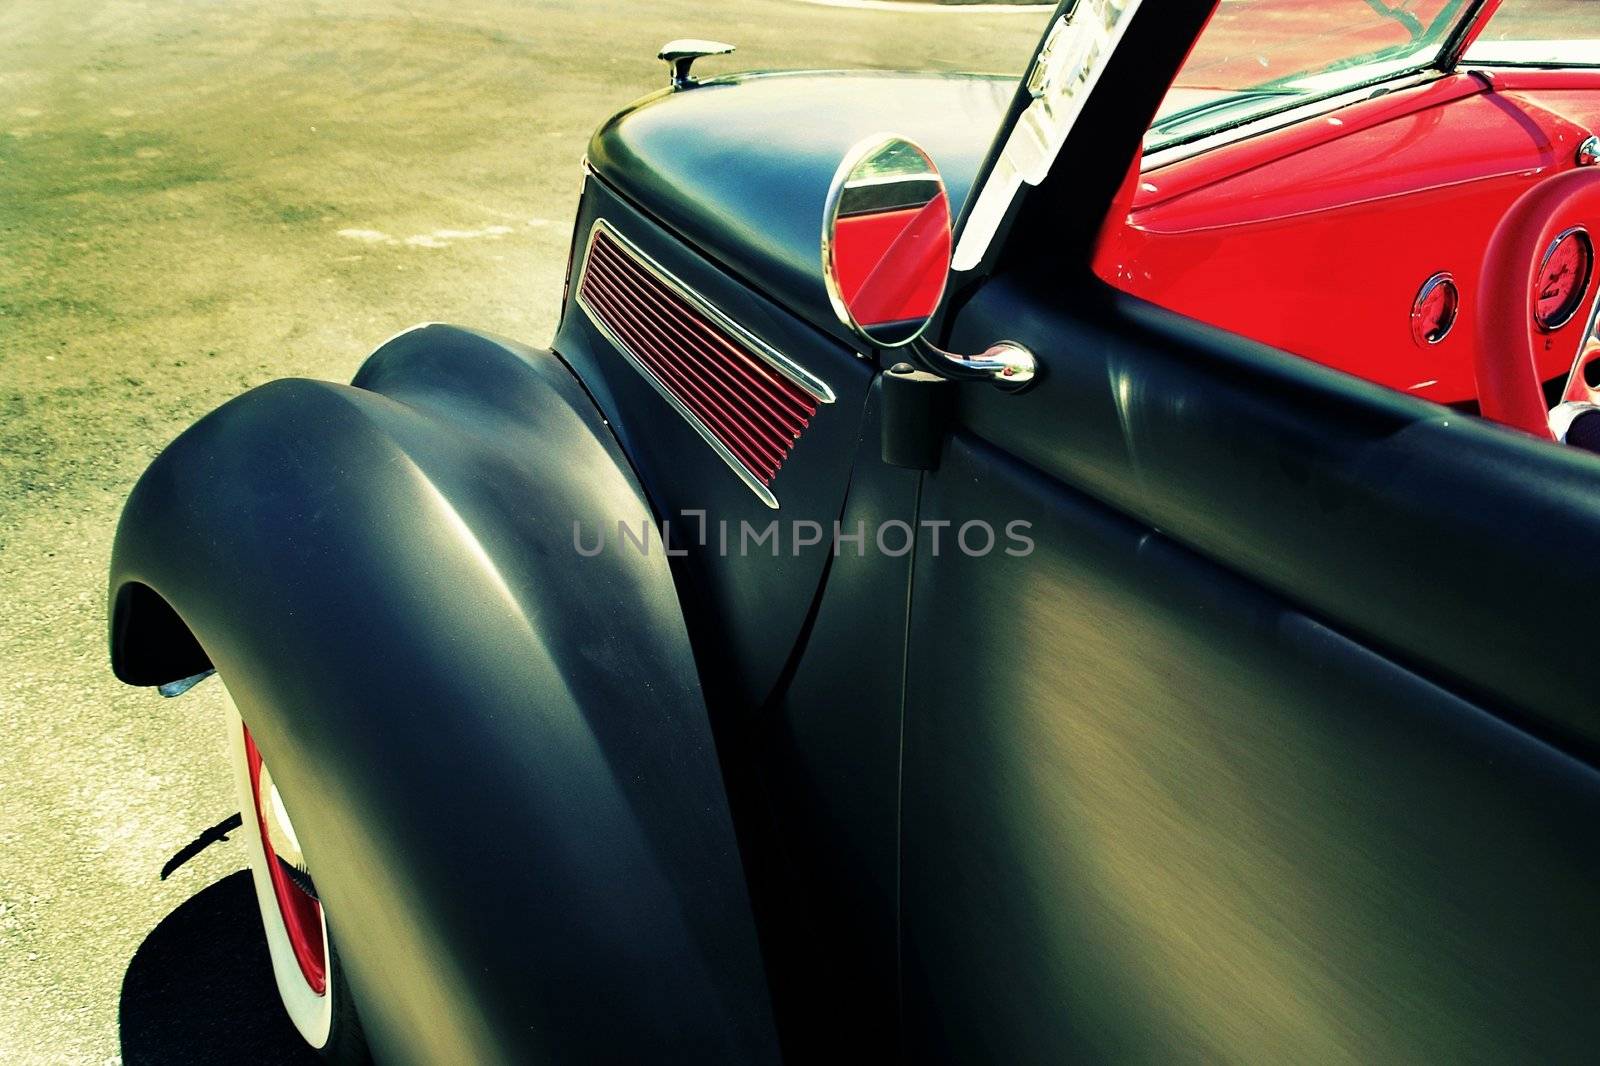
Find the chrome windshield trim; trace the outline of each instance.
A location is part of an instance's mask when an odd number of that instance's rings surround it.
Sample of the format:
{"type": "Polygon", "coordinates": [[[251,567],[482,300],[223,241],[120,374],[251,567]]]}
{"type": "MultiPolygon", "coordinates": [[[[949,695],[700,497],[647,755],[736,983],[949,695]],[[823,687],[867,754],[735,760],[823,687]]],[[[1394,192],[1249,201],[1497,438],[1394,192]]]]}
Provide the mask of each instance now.
{"type": "Polygon", "coordinates": [[[1141,165],[1141,173],[1146,173],[1205,153],[1221,147],[1303,122],[1383,94],[1427,84],[1446,76],[1437,70],[1426,70],[1388,80],[1366,84],[1347,92],[1310,101],[1302,105],[1275,111],[1188,141],[1153,150],[1145,156],[1141,165]]]}

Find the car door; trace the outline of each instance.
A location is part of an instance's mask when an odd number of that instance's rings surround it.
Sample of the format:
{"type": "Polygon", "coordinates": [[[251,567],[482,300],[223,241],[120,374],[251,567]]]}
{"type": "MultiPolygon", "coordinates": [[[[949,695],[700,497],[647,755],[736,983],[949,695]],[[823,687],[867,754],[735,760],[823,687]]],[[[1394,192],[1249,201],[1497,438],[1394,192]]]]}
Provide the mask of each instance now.
{"type": "Polygon", "coordinates": [[[1532,439],[1235,338],[1104,288],[1089,273],[1091,244],[1163,89],[1212,4],[1180,0],[1144,7],[1099,78],[1046,180],[1023,191],[951,318],[947,347],[970,352],[1007,338],[1034,350],[1043,372],[1021,395],[965,383],[939,468],[922,476],[906,661],[900,901],[903,1051],[910,1061],[1580,1061],[1600,1045],[1600,773],[1600,722],[1591,688],[1595,626],[1589,591],[1600,586],[1600,459],[1532,439]]]}

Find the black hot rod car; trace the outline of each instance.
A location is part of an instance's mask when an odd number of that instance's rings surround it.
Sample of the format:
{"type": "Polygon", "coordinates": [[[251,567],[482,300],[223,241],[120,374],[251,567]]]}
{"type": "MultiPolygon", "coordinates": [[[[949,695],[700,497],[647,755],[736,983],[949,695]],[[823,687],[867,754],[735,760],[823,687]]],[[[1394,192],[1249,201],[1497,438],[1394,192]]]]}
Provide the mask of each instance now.
{"type": "MultiPolygon", "coordinates": [[[[691,63],[725,47],[691,40],[665,49],[673,84],[603,124],[590,145],[560,327],[549,352],[453,326],[423,325],[383,344],[349,385],[286,379],[252,390],[198,422],[155,460],[126,504],[111,570],[111,660],[120,679],[176,695],[215,671],[229,696],[229,736],[276,983],[296,1028],[329,1058],[398,1061],[1581,1061],[1600,1044],[1600,719],[1589,678],[1600,567],[1600,463],[1576,445],[1596,406],[1537,369],[1593,333],[1600,177],[1564,139],[1482,248],[1484,298],[1461,267],[1399,308],[1395,328],[1424,354],[1454,328],[1477,339],[1479,403],[1443,404],[1248,340],[1109,285],[1093,269],[1110,218],[1126,214],[1147,132],[1217,0],[1067,0],[1022,78],[824,73],[694,79],[691,63]],[[1534,409],[1541,434],[1479,416],[1534,409]]],[[[1420,4],[1351,3],[1409,34],[1408,66],[1251,91],[1251,122],[1331,126],[1358,95],[1397,122],[1395,92],[1439,92],[1492,3],[1433,3],[1422,60],[1420,4]]],[[[1254,135],[1215,94],[1191,105],[1197,150],[1254,135]]],[[[1328,295],[1329,322],[1361,311],[1357,285],[1328,295]]]]}

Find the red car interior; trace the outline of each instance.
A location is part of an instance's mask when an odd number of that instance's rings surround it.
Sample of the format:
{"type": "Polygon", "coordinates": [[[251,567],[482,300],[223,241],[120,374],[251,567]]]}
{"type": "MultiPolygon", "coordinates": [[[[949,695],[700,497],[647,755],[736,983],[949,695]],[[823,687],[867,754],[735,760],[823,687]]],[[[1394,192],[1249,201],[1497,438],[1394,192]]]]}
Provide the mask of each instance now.
{"type": "MultiPolygon", "coordinates": [[[[1579,148],[1600,129],[1600,70],[1473,69],[1469,62],[1460,71],[1380,93],[1318,116],[1141,171],[1126,218],[1105,230],[1095,269],[1106,282],[1164,306],[1385,385],[1446,403],[1476,402],[1481,333],[1470,326],[1483,304],[1499,297],[1482,289],[1483,251],[1514,203],[1541,182],[1577,167],[1579,148]],[[1413,333],[1412,315],[1429,281],[1446,272],[1459,290],[1461,323],[1431,343],[1413,333]]],[[[1547,335],[1524,312],[1518,320],[1530,343],[1537,334],[1537,373],[1547,383],[1566,376],[1587,322],[1582,314],[1547,335]]],[[[1294,52],[1298,62],[1318,59],[1310,44],[1294,52]]],[[[1227,75],[1226,47],[1213,45],[1225,58],[1207,69],[1227,75]]],[[[1600,230],[1600,213],[1584,221],[1600,230]]],[[[1225,28],[1221,14],[1211,32],[1225,28]]]]}

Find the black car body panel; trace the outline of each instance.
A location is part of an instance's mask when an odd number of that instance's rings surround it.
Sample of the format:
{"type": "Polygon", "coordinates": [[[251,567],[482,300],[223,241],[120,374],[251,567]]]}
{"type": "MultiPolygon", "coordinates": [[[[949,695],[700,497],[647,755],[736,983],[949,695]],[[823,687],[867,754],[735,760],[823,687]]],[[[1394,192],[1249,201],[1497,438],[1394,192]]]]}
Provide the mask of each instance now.
{"type": "MultiPolygon", "coordinates": [[[[166,450],[139,482],[120,525],[112,571],[116,634],[139,630],[131,589],[169,604],[225,679],[295,807],[346,964],[372,1041],[393,1061],[627,1060],[643,1038],[669,1059],[770,1061],[776,1053],[760,955],[703,697],[671,574],[662,553],[610,552],[587,559],[572,551],[573,522],[651,521],[640,490],[608,429],[570,372],[547,352],[435,325],[398,336],[366,362],[353,388],[306,381],[278,381],[246,394],[201,421],[166,450]]],[[[144,679],[116,641],[114,657],[123,676],[144,679]]]]}
{"type": "Polygon", "coordinates": [[[1531,1061],[1582,1062],[1599,1035],[1591,1008],[1600,924],[1590,904],[1600,873],[1594,834],[1600,779],[1590,768],[1499,720],[1258,586],[970,437],[960,438],[923,494],[924,517],[957,519],[987,513],[1031,520],[1041,549],[1027,559],[973,560],[957,554],[918,571],[905,752],[902,926],[910,1062],[1300,1061],[1504,1062],[1515,1047],[1531,1061]],[[956,615],[1014,618],[1016,629],[974,631],[960,662],[941,652],[941,620],[956,615]]]}
{"type": "Polygon", "coordinates": [[[1019,284],[991,284],[966,307],[957,343],[1005,329],[1029,342],[1053,370],[1028,407],[991,390],[964,391],[956,431],[939,468],[923,479],[922,521],[1028,521],[1038,549],[1026,558],[920,553],[912,585],[902,803],[902,973],[909,1057],[915,1061],[1312,1060],[1491,1061],[1513,1048],[1542,1061],[1580,1061],[1599,1036],[1591,1007],[1600,923],[1587,903],[1600,879],[1592,828],[1600,810],[1600,776],[1579,757],[1594,752],[1582,647],[1593,638],[1585,606],[1546,570],[1552,558],[1581,585],[1600,578],[1600,521],[1576,513],[1600,491],[1596,463],[1321,368],[1238,342],[1121,296],[1055,313],[1019,284]],[[989,619],[965,631],[959,656],[950,655],[948,619],[989,619]],[[1485,513],[1488,502],[1532,519],[1526,526],[1485,513]]]}
{"type": "Polygon", "coordinates": [[[944,307],[938,339],[960,353],[1010,338],[1036,352],[1043,370],[1028,392],[949,382],[942,449],[932,470],[905,470],[882,461],[883,373],[902,354],[873,350],[834,320],[818,263],[824,198],[844,152],[875,132],[917,138],[942,168],[958,210],[989,157],[994,126],[1024,103],[1010,78],[824,74],[732,77],[649,98],[605,124],[592,142],[562,321],[551,356],[439,326],[404,335],[375,355],[350,388],[291,381],[259,389],[201,422],[157,461],[130,500],[113,560],[114,654],[123,679],[150,685],[216,664],[285,786],[327,793],[304,817],[307,850],[379,1049],[401,1058],[743,1061],[799,1061],[1580,1060],[1597,1042],[1600,724],[1592,709],[1590,588],[1600,579],[1600,464],[1228,335],[1109,291],[1090,274],[1089,250],[1165,88],[1216,0],[1164,0],[1138,16],[1045,181],[1021,191],[996,240],[944,307]],[[831,390],[770,483],[774,511],[643,374],[577,297],[592,234],[603,222],[672,278],[831,390]],[[781,542],[777,553],[723,548],[717,529],[777,520],[851,533],[900,523],[918,532],[906,553],[781,542]],[[1030,555],[957,547],[959,528],[1029,522],[1030,555]],[[655,525],[677,550],[573,550],[618,523],[655,525]]]}
{"type": "MultiPolygon", "coordinates": [[[[800,1021],[789,1025],[790,1044],[806,1059],[830,1060],[857,1052],[865,1060],[893,1059],[899,1049],[900,782],[904,671],[913,553],[886,556],[873,545],[860,552],[849,546],[830,561],[824,585],[798,645],[787,681],[761,711],[751,758],[768,782],[767,794],[784,853],[792,934],[777,947],[785,950],[785,974],[798,973],[803,990],[785,989],[787,1003],[803,1003],[800,1021]]],[[[879,377],[868,400],[860,447],[840,525],[846,532],[875,531],[916,513],[921,475],[878,461],[883,384],[879,377]]],[[[891,532],[893,551],[904,534],[891,532]]]]}
{"type": "Polygon", "coordinates": [[[916,494],[916,475],[877,462],[878,429],[872,396],[876,364],[724,271],[601,182],[590,181],[580,209],[572,277],[581,278],[590,232],[602,220],[680,281],[825,382],[837,398],[820,407],[772,485],[780,507],[768,510],[648,383],[576,301],[569,301],[555,345],[583,379],[633,462],[653,508],[682,554],[673,560],[722,745],[745,787],[737,803],[752,824],[742,840],[766,913],[765,950],[775,969],[789,1050],[802,1056],[838,1054],[846,1032],[852,1053],[891,1056],[896,1042],[896,943],[894,931],[898,829],[899,703],[905,620],[904,585],[909,556],[896,568],[863,554],[834,559],[830,545],[836,524],[850,530],[904,513],[916,494]],[[777,544],[743,546],[742,529],[763,529],[776,520],[781,530],[777,544]],[[819,541],[796,548],[791,537],[795,522],[814,523],[819,541]]]}
{"type": "Polygon", "coordinates": [[[1023,460],[1287,597],[1370,644],[1589,758],[1600,752],[1600,723],[1588,678],[1563,666],[1582,659],[1592,634],[1589,606],[1567,586],[1600,580],[1600,533],[1589,504],[1600,492],[1600,471],[1591,457],[1575,449],[1555,449],[1432,404],[1217,332],[1133,298],[1113,294],[1087,295],[1068,315],[1052,311],[1022,280],[991,285],[969,307],[955,334],[959,344],[1006,330],[1056,354],[1031,408],[974,390],[963,394],[963,419],[976,433],[1023,460]],[[1551,580],[1550,559],[1562,559],[1562,581],[1551,580]],[[1512,526],[1503,521],[1504,510],[1522,517],[1512,526]]]}
{"type": "Polygon", "coordinates": [[[607,121],[596,133],[587,152],[590,165],[601,178],[713,260],[823,330],[857,345],[830,307],[819,269],[820,233],[830,180],[847,151],[865,138],[890,131],[919,141],[939,163],[955,212],[963,204],[1017,85],[1014,77],[914,73],[800,72],[712,79],[690,92],[655,94],[607,121]]]}
{"type": "Polygon", "coordinates": [[[790,656],[826,568],[828,544],[819,542],[796,550],[784,532],[795,521],[815,522],[830,535],[840,513],[857,449],[863,405],[875,368],[850,348],[732,277],[604,186],[591,181],[578,219],[576,278],[591,227],[601,218],[702,297],[827,384],[836,398],[820,406],[771,485],[780,507],[771,511],[733,473],[577,306],[567,307],[554,346],[587,384],[635,465],[658,518],[672,523],[675,543],[690,553],[681,565],[715,629],[724,680],[743,704],[766,700],[790,656]],[[778,520],[781,542],[741,542],[741,522],[759,531],[778,520]],[[708,525],[700,545],[702,520],[708,525]]]}

